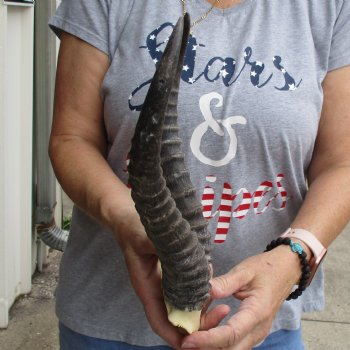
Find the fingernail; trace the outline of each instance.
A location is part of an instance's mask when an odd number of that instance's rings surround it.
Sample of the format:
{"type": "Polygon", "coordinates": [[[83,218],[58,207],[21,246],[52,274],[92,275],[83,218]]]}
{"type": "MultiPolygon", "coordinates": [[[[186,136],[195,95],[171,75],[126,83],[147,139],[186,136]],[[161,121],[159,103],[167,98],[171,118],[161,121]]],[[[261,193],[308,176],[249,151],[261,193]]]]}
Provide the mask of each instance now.
{"type": "Polygon", "coordinates": [[[191,343],[186,343],[186,342],[182,344],[181,348],[186,349],[192,349],[197,347],[195,345],[191,343]]]}

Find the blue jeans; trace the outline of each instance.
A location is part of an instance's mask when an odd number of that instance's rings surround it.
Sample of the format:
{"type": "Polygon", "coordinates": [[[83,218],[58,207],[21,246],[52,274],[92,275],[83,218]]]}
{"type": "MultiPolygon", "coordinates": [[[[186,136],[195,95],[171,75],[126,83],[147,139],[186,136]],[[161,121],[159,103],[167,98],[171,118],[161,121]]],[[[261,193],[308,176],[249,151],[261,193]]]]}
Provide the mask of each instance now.
{"type": "Polygon", "coordinates": [[[297,330],[290,331],[286,330],[281,330],[271,333],[260,346],[254,348],[254,350],[304,350],[304,345],[302,340],[302,336],[301,327],[297,330]]]}
{"type": "MultiPolygon", "coordinates": [[[[71,330],[60,323],[59,330],[60,350],[136,350],[141,350],[145,349],[152,350],[170,350],[171,348],[167,346],[158,346],[146,347],[131,345],[122,342],[116,341],[105,340],[82,335],[71,330]]],[[[300,327],[298,330],[292,331],[280,330],[269,335],[262,344],[253,350],[304,350],[300,327]]]]}

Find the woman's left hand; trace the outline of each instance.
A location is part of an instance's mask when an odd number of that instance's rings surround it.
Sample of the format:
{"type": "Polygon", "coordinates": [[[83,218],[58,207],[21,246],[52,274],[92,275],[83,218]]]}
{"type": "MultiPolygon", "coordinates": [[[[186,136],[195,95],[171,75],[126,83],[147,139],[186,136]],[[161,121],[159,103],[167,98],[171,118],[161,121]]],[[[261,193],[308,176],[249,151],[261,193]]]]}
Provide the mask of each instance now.
{"type": "Polygon", "coordinates": [[[203,327],[201,331],[196,332],[186,337],[183,342],[182,348],[214,349],[218,348],[223,349],[247,350],[258,344],[268,336],[273,320],[281,305],[291,292],[293,285],[297,284],[301,276],[300,260],[297,255],[287,246],[282,245],[270,251],[247,259],[235,267],[226,274],[212,280],[212,299],[221,299],[232,295],[242,301],[236,313],[228,320],[226,324],[215,328],[203,327]]]}

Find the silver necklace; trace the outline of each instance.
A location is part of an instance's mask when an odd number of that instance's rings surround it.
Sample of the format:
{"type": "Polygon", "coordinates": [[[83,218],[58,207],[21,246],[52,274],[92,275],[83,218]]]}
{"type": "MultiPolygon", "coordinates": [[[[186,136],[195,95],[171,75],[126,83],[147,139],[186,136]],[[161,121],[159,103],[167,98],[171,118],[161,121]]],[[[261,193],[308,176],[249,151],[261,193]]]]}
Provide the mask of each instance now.
{"type": "MultiPolygon", "coordinates": [[[[192,28],[205,19],[206,19],[209,14],[213,9],[221,0],[215,0],[215,1],[210,8],[199,17],[192,22],[191,24],[191,28],[192,28]]],[[[186,0],[180,0],[182,5],[183,15],[185,15],[187,11],[186,8],[186,0]]]]}

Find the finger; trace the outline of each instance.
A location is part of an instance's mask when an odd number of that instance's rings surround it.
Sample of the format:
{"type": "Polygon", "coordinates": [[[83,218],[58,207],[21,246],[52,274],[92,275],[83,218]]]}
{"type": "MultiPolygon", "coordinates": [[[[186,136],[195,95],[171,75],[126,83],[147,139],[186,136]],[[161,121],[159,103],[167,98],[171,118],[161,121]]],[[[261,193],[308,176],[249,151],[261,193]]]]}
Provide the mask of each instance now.
{"type": "Polygon", "coordinates": [[[250,350],[255,346],[261,345],[264,341],[268,335],[268,332],[261,331],[261,330],[258,326],[255,330],[242,339],[243,340],[236,345],[235,345],[233,349],[236,350],[250,350]]]}
{"type": "Polygon", "coordinates": [[[231,326],[227,325],[221,326],[204,331],[199,331],[192,334],[184,338],[182,345],[182,349],[191,349],[198,348],[203,349],[218,348],[222,348],[229,347],[231,343],[231,338],[232,334],[231,326]]]}
{"type": "Polygon", "coordinates": [[[215,327],[227,316],[230,311],[230,307],[227,305],[222,304],[217,306],[208,312],[202,315],[200,329],[203,330],[207,330],[215,327]]]}
{"type": "Polygon", "coordinates": [[[175,348],[179,348],[183,338],[183,335],[181,335],[177,327],[173,326],[169,321],[167,317],[167,312],[162,295],[161,297],[150,298],[147,303],[144,304],[144,308],[146,316],[154,332],[163,338],[171,347],[175,348]]]}
{"type": "Polygon", "coordinates": [[[214,299],[219,299],[227,297],[245,288],[253,278],[254,273],[248,269],[233,269],[227,273],[223,275],[210,280],[211,287],[211,297],[214,299]]]}
{"type": "Polygon", "coordinates": [[[172,325],[168,320],[166,307],[164,301],[164,297],[161,288],[161,279],[159,274],[157,270],[152,277],[154,282],[151,282],[150,285],[159,285],[159,288],[149,288],[147,292],[143,296],[143,300],[145,312],[148,320],[154,332],[163,338],[168,344],[174,348],[179,348],[183,337],[180,333],[178,328],[172,325]]]}
{"type": "Polygon", "coordinates": [[[161,285],[161,278],[160,273],[157,267],[158,262],[158,258],[155,256],[150,256],[146,258],[141,259],[137,256],[131,254],[126,257],[126,262],[129,268],[130,274],[131,282],[136,293],[144,305],[149,299],[149,297],[162,299],[163,297],[161,285]],[[144,271],[145,264],[149,268],[144,271]],[[145,283],[147,283],[148,288],[145,288],[145,283]],[[138,272],[142,271],[142,275],[138,272]]]}
{"type": "Polygon", "coordinates": [[[184,339],[183,348],[217,348],[219,347],[226,348],[239,344],[249,333],[253,331],[256,326],[259,322],[258,312],[255,313],[254,302],[250,302],[248,306],[244,306],[245,300],[241,305],[236,314],[233,315],[228,321],[226,325],[204,331],[195,332],[184,339]]]}
{"type": "Polygon", "coordinates": [[[249,335],[247,335],[241,342],[233,347],[234,350],[251,350],[255,344],[254,339],[253,341],[253,336],[249,335]]]}
{"type": "MultiPolygon", "coordinates": [[[[161,287],[161,280],[159,271],[157,267],[158,261],[157,257],[152,256],[148,258],[147,264],[151,266],[144,280],[140,280],[138,275],[131,274],[132,280],[135,291],[143,304],[145,313],[150,325],[154,332],[162,338],[174,348],[179,348],[183,336],[181,336],[177,328],[172,325],[168,320],[167,315],[167,311],[164,303],[164,299],[161,287]],[[144,288],[146,280],[148,287],[144,288]]],[[[142,271],[145,260],[135,259],[133,261],[133,269],[137,271],[142,271]]]]}

